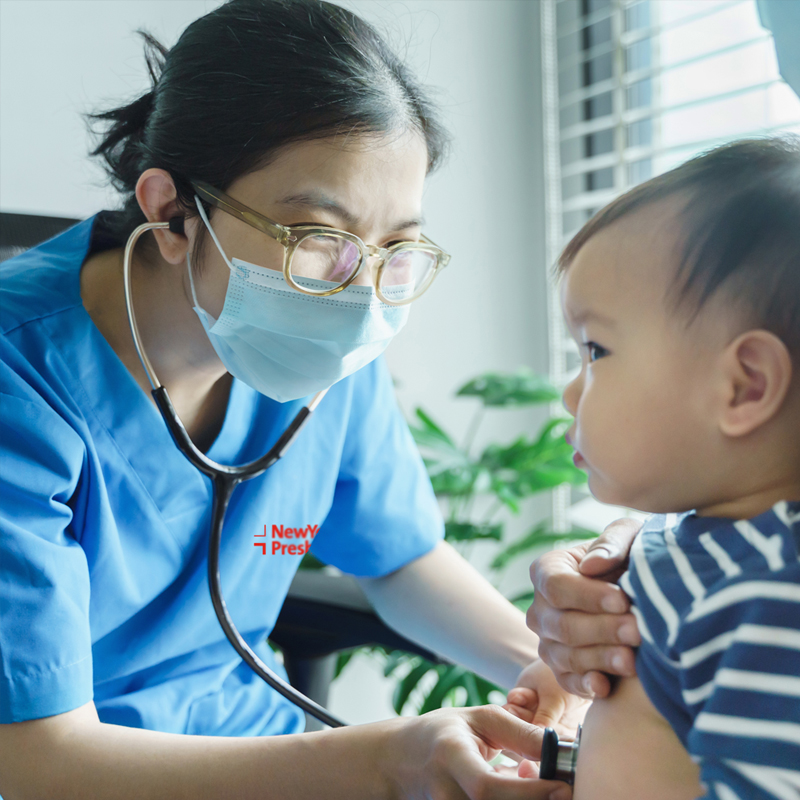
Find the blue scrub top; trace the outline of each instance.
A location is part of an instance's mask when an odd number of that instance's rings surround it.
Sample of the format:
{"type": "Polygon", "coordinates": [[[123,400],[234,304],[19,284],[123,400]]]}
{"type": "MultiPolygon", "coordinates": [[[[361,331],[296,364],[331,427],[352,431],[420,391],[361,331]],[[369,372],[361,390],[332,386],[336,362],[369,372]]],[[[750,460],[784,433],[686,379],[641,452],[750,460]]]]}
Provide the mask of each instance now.
{"type": "MultiPolygon", "coordinates": [[[[235,653],[216,622],[207,587],[206,555],[212,493],[210,480],[194,469],[176,448],[159,413],[96,328],[82,305],[78,275],[100,227],[94,216],[44,244],[0,265],[0,469],[0,724],[64,713],[94,699],[101,721],[175,733],[218,735],[263,735],[302,731],[303,714],[253,674],[235,653]]],[[[388,370],[381,359],[333,386],[284,458],[265,474],[238,487],[232,499],[221,547],[222,586],[230,612],[244,637],[266,663],[285,677],[266,642],[302,556],[271,553],[272,525],[297,528],[320,525],[310,552],[354,576],[383,576],[431,550],[444,534],[440,513],[421,459],[397,406],[388,370]]],[[[220,462],[241,463],[262,456],[303,403],[277,404],[234,379],[223,427],[207,455],[220,462]]]]}

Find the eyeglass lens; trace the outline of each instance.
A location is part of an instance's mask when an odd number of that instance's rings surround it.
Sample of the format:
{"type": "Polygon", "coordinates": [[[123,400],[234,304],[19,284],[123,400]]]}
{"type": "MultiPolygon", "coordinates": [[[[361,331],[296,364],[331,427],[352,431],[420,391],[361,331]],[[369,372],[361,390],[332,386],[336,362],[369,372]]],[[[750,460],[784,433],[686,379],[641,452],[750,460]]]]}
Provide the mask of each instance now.
{"type": "MultiPolygon", "coordinates": [[[[359,267],[359,248],[353,242],[333,234],[320,234],[304,238],[298,245],[293,255],[290,268],[293,276],[315,278],[340,284],[346,282],[359,267]]],[[[425,289],[433,276],[438,258],[434,253],[422,250],[401,250],[388,258],[381,271],[379,286],[388,296],[396,295],[398,299],[412,297],[425,289]]]]}

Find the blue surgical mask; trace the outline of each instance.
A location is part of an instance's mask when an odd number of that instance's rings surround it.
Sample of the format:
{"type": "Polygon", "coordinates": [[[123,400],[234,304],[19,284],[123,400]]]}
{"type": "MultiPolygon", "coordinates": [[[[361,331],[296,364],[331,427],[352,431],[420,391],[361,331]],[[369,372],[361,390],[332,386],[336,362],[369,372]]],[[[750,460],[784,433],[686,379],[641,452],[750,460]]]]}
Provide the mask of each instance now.
{"type": "MultiPolygon", "coordinates": [[[[331,297],[306,295],[289,287],[281,272],[261,267],[236,258],[228,259],[211,227],[201,203],[196,199],[200,215],[231,272],[223,308],[218,320],[201,307],[197,299],[189,256],[187,261],[194,308],[219,358],[232,375],[261,393],[279,402],[285,402],[305,397],[329,387],[372,361],[382,353],[407,321],[409,306],[390,306],[381,302],[372,287],[351,285],[331,297]]],[[[294,278],[299,285],[315,290],[331,289],[337,284],[310,278],[294,278]]],[[[402,299],[404,287],[397,287],[398,299],[402,299]]]]}

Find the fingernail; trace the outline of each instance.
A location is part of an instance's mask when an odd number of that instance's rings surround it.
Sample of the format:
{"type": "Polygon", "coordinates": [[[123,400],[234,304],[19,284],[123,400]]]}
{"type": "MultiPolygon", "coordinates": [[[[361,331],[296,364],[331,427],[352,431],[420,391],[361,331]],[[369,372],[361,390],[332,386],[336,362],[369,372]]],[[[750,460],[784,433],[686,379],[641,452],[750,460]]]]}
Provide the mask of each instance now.
{"type": "Polygon", "coordinates": [[[594,694],[592,689],[590,676],[587,675],[582,678],[581,684],[584,691],[590,694],[594,694]]]}
{"type": "Polygon", "coordinates": [[[618,630],[618,637],[620,642],[626,644],[635,645],[639,643],[639,637],[637,625],[632,619],[623,623],[618,630]]]}
{"type": "Polygon", "coordinates": [[[612,557],[612,555],[609,550],[603,547],[598,547],[587,552],[587,554],[583,557],[582,561],[584,562],[595,559],[600,558],[604,559],[608,559],[612,557]]]}
{"type": "Polygon", "coordinates": [[[601,605],[603,610],[610,613],[622,613],[626,610],[624,601],[620,593],[615,592],[602,598],[601,605]]]}
{"type": "Polygon", "coordinates": [[[626,671],[626,661],[624,657],[620,654],[615,654],[612,658],[611,662],[612,668],[615,672],[620,673],[626,671]]]}
{"type": "Polygon", "coordinates": [[[550,794],[548,800],[570,800],[571,796],[571,790],[565,787],[563,787],[556,790],[550,794]]]}

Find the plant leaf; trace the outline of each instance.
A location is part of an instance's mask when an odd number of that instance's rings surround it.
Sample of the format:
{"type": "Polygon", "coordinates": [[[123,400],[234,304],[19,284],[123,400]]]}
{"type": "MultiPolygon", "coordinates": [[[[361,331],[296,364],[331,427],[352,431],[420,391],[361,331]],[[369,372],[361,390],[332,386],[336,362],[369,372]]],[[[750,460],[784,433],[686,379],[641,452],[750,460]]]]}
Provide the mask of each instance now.
{"type": "Polygon", "coordinates": [[[598,533],[577,527],[565,532],[553,532],[550,528],[550,521],[543,521],[537,525],[525,535],[499,552],[491,564],[491,569],[502,570],[510,561],[526,552],[534,549],[543,545],[572,540],[581,539],[596,538],[598,533]]]}
{"type": "Polygon", "coordinates": [[[482,470],[479,465],[454,443],[451,437],[421,408],[416,408],[416,415],[422,425],[409,424],[410,430],[420,450],[435,493],[440,496],[463,496],[471,494],[476,481],[482,470]]]}
{"type": "Polygon", "coordinates": [[[466,706],[473,706],[482,705],[486,703],[479,690],[475,675],[469,672],[465,672],[462,682],[467,691],[466,706]]]}
{"type": "Polygon", "coordinates": [[[510,602],[522,611],[526,613],[534,599],[535,590],[530,590],[514,597],[510,599],[510,602]]]}
{"type": "Polygon", "coordinates": [[[519,507],[517,501],[542,491],[566,483],[577,485],[585,482],[587,476],[572,463],[572,449],[562,437],[571,421],[557,418],[546,421],[535,440],[530,440],[523,435],[508,445],[491,445],[486,448],[477,463],[491,475],[491,490],[499,500],[516,513],[519,507]]]}
{"type": "Polygon", "coordinates": [[[352,648],[354,649],[339,652],[337,658],[334,674],[334,680],[339,677],[353,656],[358,652],[360,648],[352,648]]]}
{"type": "Polygon", "coordinates": [[[456,665],[441,665],[436,669],[439,673],[439,679],[428,694],[418,712],[421,715],[428,712],[442,707],[443,702],[449,692],[458,685],[462,684],[462,679],[467,670],[456,665]]]}
{"type": "Polygon", "coordinates": [[[326,564],[315,557],[312,553],[308,552],[303,557],[298,568],[305,570],[319,570],[325,568],[326,564]]]}
{"type": "Polygon", "coordinates": [[[401,650],[394,650],[387,654],[383,672],[385,677],[389,677],[395,670],[412,658],[409,654],[401,650]]]}
{"type": "Polygon", "coordinates": [[[457,396],[479,397],[486,407],[535,405],[552,402],[560,397],[560,393],[543,376],[535,374],[525,367],[511,373],[486,373],[468,382],[457,391],[457,396]]]}
{"type": "Polygon", "coordinates": [[[503,536],[503,524],[477,524],[466,522],[447,521],[445,525],[445,539],[448,541],[471,541],[481,539],[492,539],[497,541],[501,541],[503,536]]]}
{"type": "Polygon", "coordinates": [[[455,444],[445,431],[437,424],[432,419],[423,409],[418,407],[414,410],[417,417],[423,424],[423,427],[416,429],[423,431],[433,438],[436,438],[454,448],[455,444]]]}
{"type": "Polygon", "coordinates": [[[398,715],[402,714],[403,709],[407,702],[412,692],[427,673],[434,668],[432,663],[418,656],[415,660],[418,662],[402,680],[400,680],[395,688],[392,701],[394,709],[398,715]]]}
{"type": "Polygon", "coordinates": [[[494,691],[499,692],[505,695],[506,693],[503,689],[495,684],[476,675],[474,675],[479,694],[482,699],[482,704],[486,704],[489,703],[489,694],[494,691]]]}

